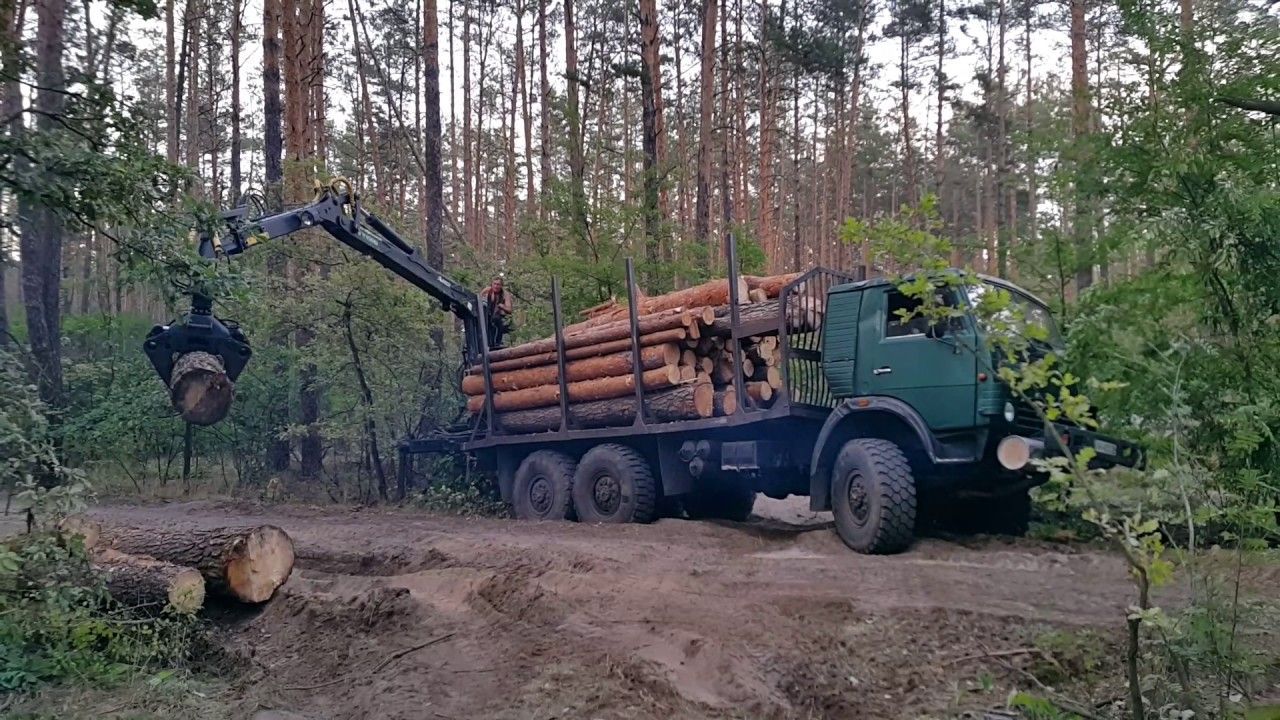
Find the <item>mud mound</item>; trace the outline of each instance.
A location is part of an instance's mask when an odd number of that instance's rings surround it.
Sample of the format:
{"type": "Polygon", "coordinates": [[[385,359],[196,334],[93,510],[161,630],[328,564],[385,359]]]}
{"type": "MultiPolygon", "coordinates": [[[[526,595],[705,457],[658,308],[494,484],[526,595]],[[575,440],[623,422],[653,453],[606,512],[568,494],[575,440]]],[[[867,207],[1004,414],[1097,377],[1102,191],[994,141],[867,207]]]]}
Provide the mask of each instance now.
{"type": "Polygon", "coordinates": [[[407,589],[396,587],[375,587],[351,597],[343,597],[312,593],[288,593],[267,615],[266,620],[281,619],[285,625],[303,624],[307,631],[330,632],[338,630],[349,632],[354,629],[375,630],[391,630],[404,625],[418,616],[422,607],[412,600],[407,589]]]}
{"type": "Polygon", "coordinates": [[[389,554],[377,551],[355,552],[337,551],[307,547],[297,554],[297,567],[330,573],[361,576],[382,577],[406,574],[429,569],[452,566],[455,562],[451,557],[433,547],[420,552],[400,551],[389,554]]]}

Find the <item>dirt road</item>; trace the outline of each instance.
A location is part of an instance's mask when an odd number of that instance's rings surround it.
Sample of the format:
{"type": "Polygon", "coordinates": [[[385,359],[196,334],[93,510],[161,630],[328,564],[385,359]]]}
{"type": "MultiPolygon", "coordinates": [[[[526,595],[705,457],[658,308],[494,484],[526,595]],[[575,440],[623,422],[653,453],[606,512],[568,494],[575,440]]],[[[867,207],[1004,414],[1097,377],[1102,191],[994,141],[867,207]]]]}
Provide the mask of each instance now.
{"type": "Polygon", "coordinates": [[[979,677],[1003,666],[974,655],[1026,660],[1010,650],[1029,647],[1047,632],[1097,627],[1114,636],[1131,593],[1119,560],[1097,550],[993,538],[958,543],[928,538],[903,556],[863,557],[844,549],[823,517],[808,514],[799,500],[757,504],[758,518],[744,524],[663,520],[648,526],[592,526],[446,517],[408,511],[287,507],[265,508],[207,502],[99,509],[96,514],[147,523],[206,525],[270,522],[294,536],[300,563],[280,595],[259,613],[232,619],[227,640],[244,656],[243,717],[267,708],[311,718],[705,718],[942,717],[1002,703],[1008,690],[979,677]]]}

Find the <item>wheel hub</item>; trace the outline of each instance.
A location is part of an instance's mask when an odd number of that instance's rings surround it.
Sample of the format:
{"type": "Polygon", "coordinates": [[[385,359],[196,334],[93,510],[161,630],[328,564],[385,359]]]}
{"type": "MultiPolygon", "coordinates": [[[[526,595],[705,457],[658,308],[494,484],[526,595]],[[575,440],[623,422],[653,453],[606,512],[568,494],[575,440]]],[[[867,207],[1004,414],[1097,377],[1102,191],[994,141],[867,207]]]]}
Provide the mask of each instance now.
{"type": "Polygon", "coordinates": [[[549,512],[553,504],[553,490],[550,482],[545,476],[537,476],[533,481],[530,486],[529,492],[530,504],[534,511],[539,515],[544,515],[549,512]]]}
{"type": "Polygon", "coordinates": [[[598,509],[605,514],[611,514],[617,511],[621,502],[621,487],[617,480],[608,474],[597,477],[593,487],[593,498],[598,509]]]}
{"type": "Polygon", "coordinates": [[[850,481],[848,491],[848,500],[852,517],[857,524],[862,525],[866,523],[870,515],[870,499],[863,478],[859,475],[855,475],[850,481]]]}

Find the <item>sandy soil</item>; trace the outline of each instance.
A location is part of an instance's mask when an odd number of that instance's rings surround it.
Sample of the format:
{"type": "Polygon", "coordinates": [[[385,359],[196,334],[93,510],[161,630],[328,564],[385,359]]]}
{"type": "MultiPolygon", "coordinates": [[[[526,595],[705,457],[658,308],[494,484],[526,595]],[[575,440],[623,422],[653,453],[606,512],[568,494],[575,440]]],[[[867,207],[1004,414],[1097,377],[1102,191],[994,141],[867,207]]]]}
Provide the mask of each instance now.
{"type": "Polygon", "coordinates": [[[1010,685],[991,684],[988,673],[1015,678],[1035,654],[1002,654],[1033,646],[1046,633],[1095,629],[1116,637],[1130,593],[1121,562],[1103,551],[1019,539],[922,540],[909,553],[888,557],[857,556],[839,543],[826,517],[809,513],[798,499],[759,502],[755,519],[743,524],[663,520],[648,526],[592,526],[446,517],[404,510],[345,509],[207,502],[102,508],[95,514],[134,522],[191,525],[274,523],[288,530],[297,545],[299,564],[277,598],[255,613],[228,614],[217,621],[240,666],[232,716],[267,718],[758,718],[946,717],[1003,704],[1010,685]]]}

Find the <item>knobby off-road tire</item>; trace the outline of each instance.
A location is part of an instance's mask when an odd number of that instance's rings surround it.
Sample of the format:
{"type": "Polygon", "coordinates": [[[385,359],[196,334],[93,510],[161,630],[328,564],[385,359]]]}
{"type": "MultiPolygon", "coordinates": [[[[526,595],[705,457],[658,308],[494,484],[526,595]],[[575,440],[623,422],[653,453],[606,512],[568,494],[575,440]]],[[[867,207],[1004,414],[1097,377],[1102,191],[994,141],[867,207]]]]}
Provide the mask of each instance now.
{"type": "Polygon", "coordinates": [[[907,458],[895,443],[878,439],[854,439],[845,443],[835,461],[832,473],[832,500],[836,529],[843,542],[855,551],[871,554],[888,554],[905,550],[913,541],[917,507],[916,486],[907,458]]]}
{"type": "Polygon", "coordinates": [[[740,482],[729,480],[700,481],[695,491],[682,496],[682,503],[685,511],[690,519],[722,519],[740,522],[747,521],[755,504],[757,493],[740,482]]]}
{"type": "Polygon", "coordinates": [[[640,453],[624,445],[605,443],[593,448],[585,454],[579,463],[573,484],[573,499],[580,521],[588,523],[648,523],[656,518],[658,483],[648,463],[640,453]]]}
{"type": "Polygon", "coordinates": [[[571,457],[562,452],[550,450],[539,450],[528,455],[521,463],[514,476],[512,505],[517,518],[528,520],[562,521],[572,519],[573,513],[572,496],[572,485],[577,465],[571,457]]]}

